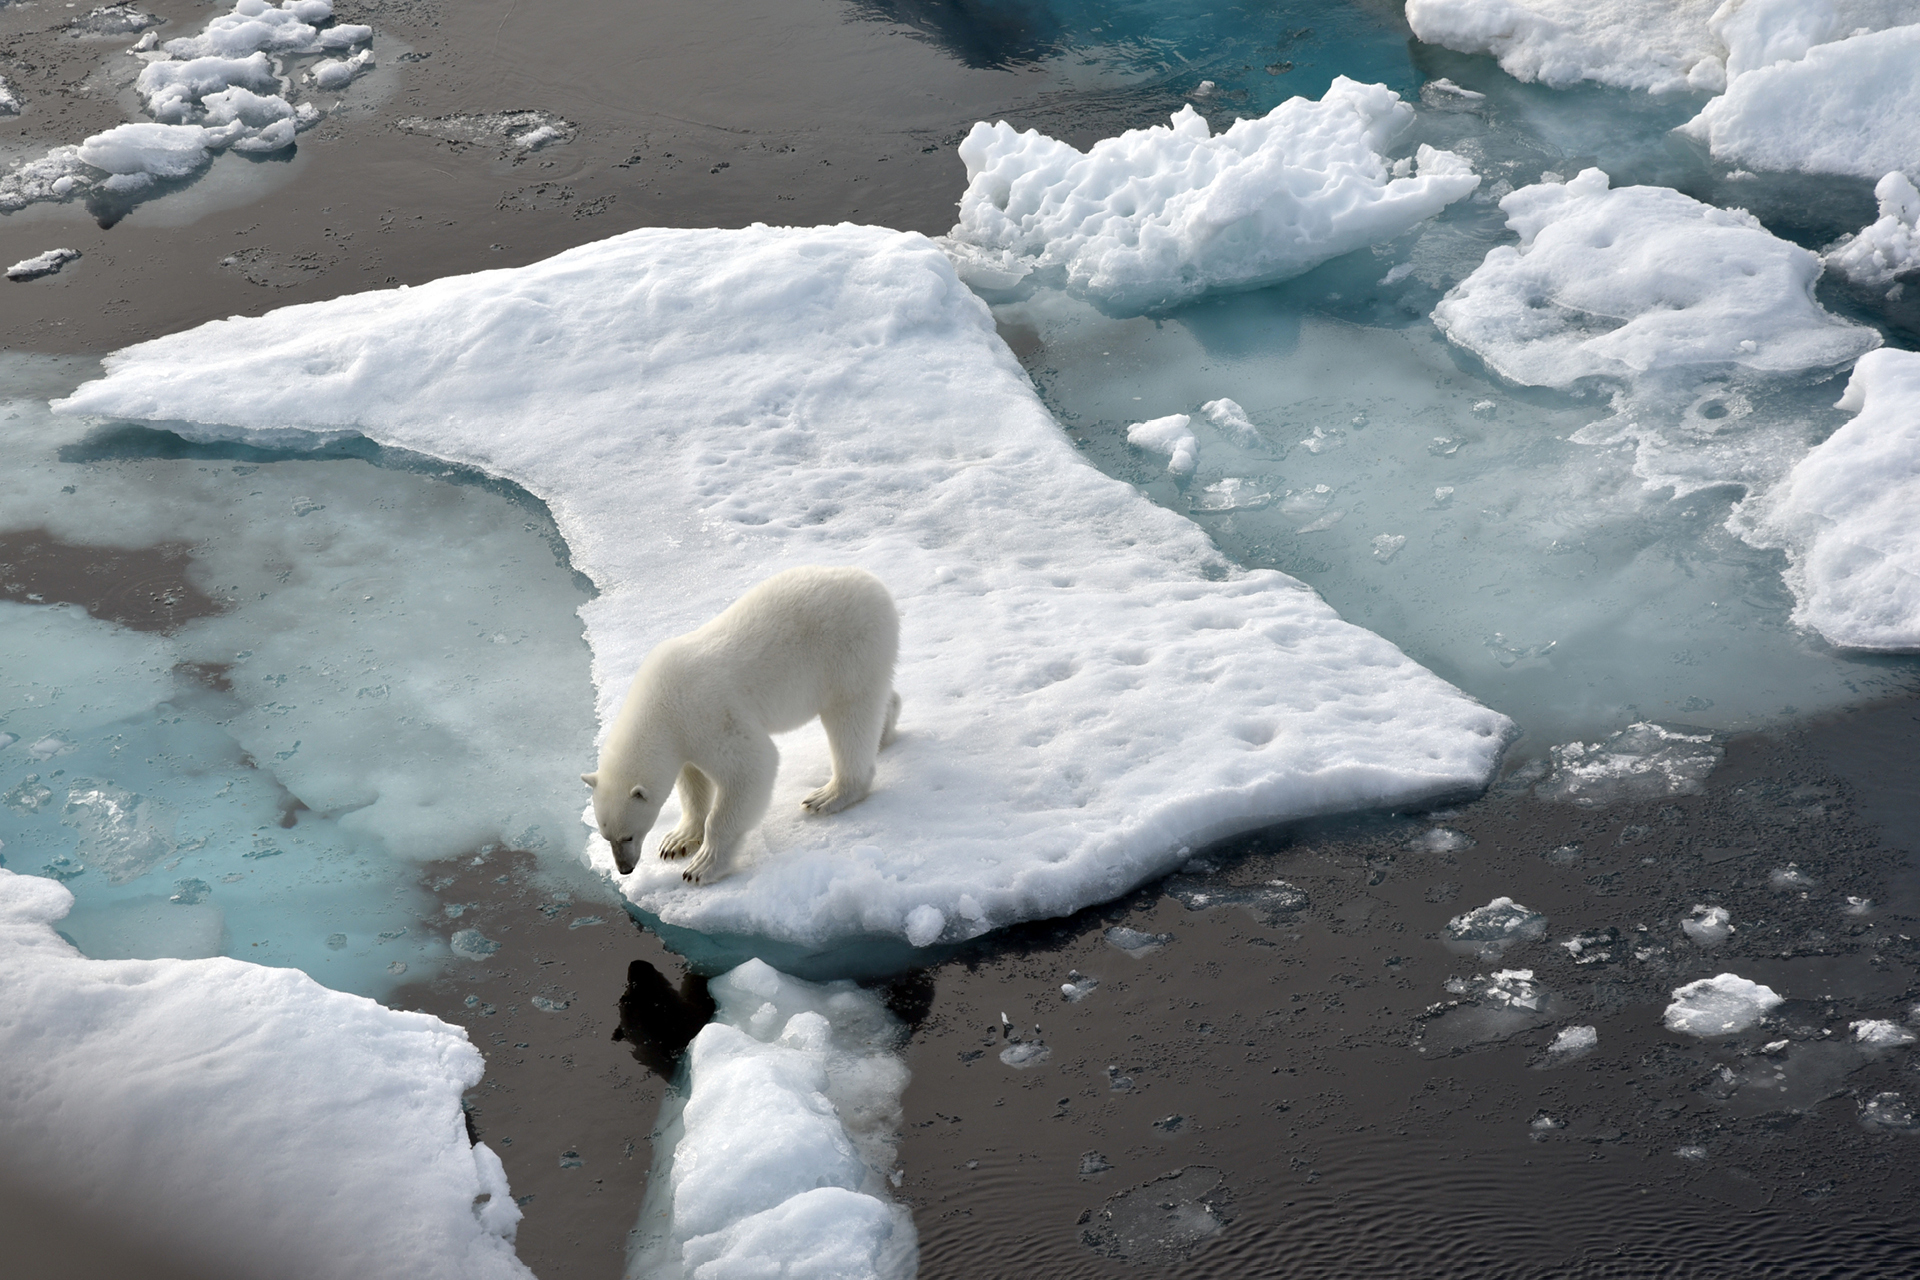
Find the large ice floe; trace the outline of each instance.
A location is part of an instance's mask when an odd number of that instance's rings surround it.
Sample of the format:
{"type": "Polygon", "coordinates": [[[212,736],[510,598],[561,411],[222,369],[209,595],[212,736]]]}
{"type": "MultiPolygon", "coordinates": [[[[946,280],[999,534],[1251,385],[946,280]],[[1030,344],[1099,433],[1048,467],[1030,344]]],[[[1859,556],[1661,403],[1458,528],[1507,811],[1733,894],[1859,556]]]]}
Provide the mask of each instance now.
{"type": "Polygon", "coordinates": [[[1062,434],[942,251],[919,235],[841,228],[634,232],[530,265],[223,321],[121,351],[61,411],[159,420],[190,436],[293,442],[352,432],[508,477],[549,502],[575,562],[604,592],[584,609],[604,725],[653,644],[704,622],[756,581],[793,562],[861,563],[885,578],[903,608],[901,740],[882,755],[876,794],[829,821],[803,815],[797,799],[829,773],[824,737],[814,725],[787,739],[772,814],[748,843],[742,873],[696,889],[650,854],[622,885],[632,901],[670,926],[819,947],[865,934],[927,944],[1104,901],[1176,865],[1197,842],[1288,817],[1394,803],[1481,786],[1497,762],[1512,726],[1327,607],[1309,588],[1275,571],[1235,571],[1194,525],[1086,465],[1062,434]]]}
{"type": "Polygon", "coordinates": [[[1563,87],[1584,80],[1663,93],[1691,88],[1717,90],[1722,86],[1721,47],[1707,26],[1721,0],[1623,0],[1599,5],[1582,0],[1406,0],[1406,17],[1418,39],[1464,52],[1490,54],[1515,79],[1563,87]]]}
{"type": "Polygon", "coordinates": [[[792,1280],[903,1280],[914,1275],[918,1241],[908,1211],[891,1200],[902,1095],[909,1073],[896,1052],[906,1031],[877,998],[845,981],[822,985],[797,980],[753,959],[709,983],[718,1015],[690,1044],[687,1093],[670,1095],[660,1120],[657,1154],[627,1271],[632,1280],[709,1280],[769,1276],[792,1280]]]}
{"type": "Polygon", "coordinates": [[[0,870],[0,1120],[12,1169],[33,1172],[36,1190],[162,1253],[215,1274],[353,1280],[375,1275],[448,1278],[531,1277],[511,1245],[520,1216],[498,1157],[467,1137],[460,1096],[482,1077],[483,1060],[462,1031],[425,1014],[389,1010],[368,999],[328,990],[297,971],[224,960],[87,960],[55,931],[73,896],[55,881],[0,870]]]}
{"type": "Polygon", "coordinates": [[[958,149],[969,179],[949,241],[965,278],[986,287],[1007,287],[1034,273],[1059,275],[1070,288],[1121,310],[1164,308],[1216,289],[1253,287],[1297,276],[1326,260],[1397,235],[1474,191],[1480,180],[1461,157],[1422,144],[1416,156],[1391,163],[1382,152],[1414,119],[1414,109],[1386,86],[1336,78],[1319,102],[1292,97],[1260,119],[1240,119],[1217,136],[1190,105],[1174,115],[1171,123],[1099,140],[1086,153],[1032,129],[1022,132],[1004,123],[977,123],[958,149]]]}
{"type": "Polygon", "coordinates": [[[13,211],[36,201],[69,199],[96,191],[118,199],[140,198],[158,183],[191,178],[223,151],[270,153],[292,146],[298,131],[318,122],[322,113],[313,103],[289,101],[297,70],[288,60],[298,57],[312,59],[365,46],[350,57],[320,60],[313,73],[322,89],[338,90],[371,61],[371,27],[333,22],[331,0],[284,0],[278,8],[262,0],[237,0],[230,12],[215,17],[199,35],[173,39],[156,51],[144,40],[133,55],[145,63],[132,85],[152,120],[128,122],[19,164],[0,177],[0,212],[13,211]]]}
{"type": "Polygon", "coordinates": [[[1778,487],[1743,504],[1730,518],[1730,526],[1755,545],[1784,547],[1790,560],[1785,576],[1797,599],[1793,619],[1840,647],[1871,650],[1920,650],[1920,502],[1920,353],[1884,349],[1861,358],[1838,405],[1858,415],[1810,452],[1778,487]]]}

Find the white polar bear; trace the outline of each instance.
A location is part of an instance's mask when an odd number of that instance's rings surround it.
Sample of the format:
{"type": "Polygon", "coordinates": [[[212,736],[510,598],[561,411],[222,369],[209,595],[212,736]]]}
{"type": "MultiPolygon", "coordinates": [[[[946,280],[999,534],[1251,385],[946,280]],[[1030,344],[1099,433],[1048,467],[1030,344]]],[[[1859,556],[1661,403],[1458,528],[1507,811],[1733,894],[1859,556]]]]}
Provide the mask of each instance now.
{"type": "Polygon", "coordinates": [[[830,744],[833,776],[801,802],[811,813],[831,814],[862,800],[871,790],[878,750],[892,741],[901,702],[892,685],[900,622],[892,596],[877,577],[861,569],[808,566],[789,569],[761,582],[702,628],[659,644],[640,665],[594,771],[580,776],[593,791],[595,820],[623,875],[634,869],[639,841],[649,832],[676,780],[684,816],[660,844],[660,857],[674,859],[698,852],[682,873],[687,882],[711,881],[728,873],[739,841],[761,821],[770,802],[779,757],[770,735],[795,729],[819,715],[830,744]]]}

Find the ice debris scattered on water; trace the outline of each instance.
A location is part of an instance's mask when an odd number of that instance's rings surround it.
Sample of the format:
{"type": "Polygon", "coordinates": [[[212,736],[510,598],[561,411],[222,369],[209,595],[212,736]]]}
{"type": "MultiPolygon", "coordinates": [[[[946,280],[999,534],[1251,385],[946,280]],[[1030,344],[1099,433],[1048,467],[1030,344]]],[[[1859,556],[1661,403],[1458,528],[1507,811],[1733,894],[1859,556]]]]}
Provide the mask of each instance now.
{"type": "Polygon", "coordinates": [[[458,114],[431,118],[406,116],[397,122],[399,129],[455,143],[503,146],[512,151],[534,151],[550,145],[569,143],[577,136],[579,126],[553,113],[541,110],[517,110],[482,114],[458,114]]]}
{"type": "Polygon", "coordinates": [[[1451,941],[1466,943],[1500,943],[1536,939],[1545,934],[1547,918],[1519,904],[1509,897],[1500,896],[1481,907],[1451,918],[1446,927],[1447,936],[1451,941]]]}
{"type": "Polygon", "coordinates": [[[9,280],[27,281],[58,273],[66,263],[79,259],[82,255],[79,251],[69,248],[56,248],[20,261],[7,268],[6,275],[9,280]]]}
{"type": "MultiPolygon", "coordinates": [[[[603,724],[610,721],[641,658],[655,643],[704,623],[780,562],[868,563],[883,571],[905,617],[897,679],[907,709],[870,798],[826,823],[805,814],[797,799],[831,770],[817,726],[784,739],[775,799],[735,876],[693,888],[672,864],[648,855],[622,888],[641,909],[679,927],[822,946],[861,936],[906,937],[908,914],[928,905],[943,915],[945,942],[1107,901],[1180,865],[1183,847],[1286,818],[1414,801],[1485,784],[1513,729],[1508,719],[1460,694],[1376,635],[1341,621],[1314,592],[1280,573],[1231,569],[1198,526],[1093,469],[1065,437],[994,330],[991,314],[926,238],[871,227],[636,230],[535,264],[216,322],[111,355],[107,375],[60,402],[60,411],[164,421],[196,437],[297,445],[350,433],[505,476],[550,504],[575,566],[601,588],[583,610],[603,724]]],[[[603,840],[587,836],[597,866],[612,868],[603,840]]]]}
{"type": "Polygon", "coordinates": [[[1336,77],[1320,101],[1293,97],[1259,119],[1241,119],[1217,136],[1189,105],[1171,123],[1100,140],[1085,153],[1035,130],[1021,132],[1006,123],[977,123],[958,149],[969,179],[948,244],[964,279],[985,288],[1010,288],[1031,273],[1060,276],[1068,288],[1123,310],[1165,308],[1217,288],[1244,288],[1284,280],[1351,250],[1392,239],[1476,189],[1480,180],[1462,157],[1422,144],[1414,160],[1391,166],[1382,151],[1412,122],[1415,110],[1387,88],[1336,77]]]}
{"type": "Polygon", "coordinates": [[[897,1053],[904,1031],[876,996],[847,981],[819,984],[800,982],[754,959],[710,982],[718,1014],[689,1045],[687,1095],[671,1097],[663,1109],[657,1161],[626,1272],[634,1280],[757,1275],[832,1276],[845,1280],[907,1280],[916,1270],[917,1238],[907,1209],[892,1200],[890,1191],[907,1069],[897,1053]]]}
{"type": "Polygon", "coordinates": [[[1690,916],[1680,922],[1682,930],[1694,942],[1703,947],[1714,947],[1726,941],[1733,931],[1730,912],[1725,907],[1696,905],[1692,909],[1690,916]]]}
{"type": "Polygon", "coordinates": [[[116,3],[95,7],[87,13],[71,20],[67,25],[68,32],[77,37],[115,37],[127,35],[160,25],[163,19],[152,13],[143,11],[129,3],[116,3]]]}
{"type": "Polygon", "coordinates": [[[1859,286],[1881,288],[1894,284],[1897,276],[1920,273],[1920,190],[1903,172],[1895,171],[1885,174],[1875,186],[1879,217],[1860,232],[1843,238],[1826,252],[1823,260],[1828,267],[1859,286]]]}
{"type": "Polygon", "coordinates": [[[1163,1175],[1148,1184],[1114,1195],[1082,1227],[1081,1240],[1095,1252],[1134,1264],[1164,1270],[1191,1258],[1200,1247],[1223,1233],[1231,1222],[1231,1196],[1219,1169],[1192,1164],[1163,1175]]]}
{"type": "Polygon", "coordinates": [[[1169,878],[1164,890],[1189,910],[1199,911],[1231,906],[1244,908],[1270,924],[1282,915],[1303,909],[1308,903],[1307,894],[1288,882],[1276,879],[1249,886],[1233,886],[1182,874],[1169,878]]]}
{"type": "Polygon", "coordinates": [[[1536,984],[1534,971],[1530,969],[1497,970],[1490,976],[1477,975],[1469,979],[1450,977],[1443,986],[1451,994],[1467,998],[1485,1007],[1539,1013],[1547,997],[1545,992],[1536,984]]]}
{"type": "Polygon", "coordinates": [[[1701,793],[1706,778],[1725,753],[1711,734],[1688,734],[1641,721],[1598,743],[1574,742],[1551,747],[1551,774],[1535,789],[1539,798],[1569,803],[1582,808],[1598,808],[1615,802],[1701,793]]]}
{"type": "Polygon", "coordinates": [[[1792,620],[1842,648],[1885,651],[1920,649],[1920,529],[1911,514],[1920,508],[1920,353],[1888,349],[1869,353],[1859,361],[1837,406],[1857,415],[1801,459],[1779,486],[1742,504],[1729,519],[1729,527],[1755,546],[1785,548],[1789,562],[1784,577],[1796,599],[1792,620]]]}
{"type": "Polygon", "coordinates": [[[468,1140],[461,1095],[480,1081],[485,1064],[463,1031],[426,1014],[388,1009],[367,998],[327,990],[299,971],[232,960],[90,960],[54,932],[74,903],[70,892],[49,880],[0,870],[0,1061],[7,1063],[0,1113],[10,1163],[35,1170],[36,1188],[55,1201],[110,1204],[115,1225],[162,1256],[191,1259],[210,1274],[281,1275],[344,1280],[380,1275],[469,1280],[532,1278],[511,1245],[521,1215],[498,1157],[468,1140]],[[155,1177],[162,1169],[192,1169],[192,1178],[155,1177]]]}
{"type": "Polygon", "coordinates": [[[1672,992],[1672,1001],[1663,1013],[1664,1024],[1671,1030],[1701,1037],[1710,1037],[1740,1032],[1756,1024],[1770,1011],[1782,1003],[1783,998],[1768,987],[1728,972],[1681,986],[1672,992]]]}
{"type": "Polygon", "coordinates": [[[1898,1092],[1882,1091],[1861,1102],[1861,1120],[1870,1127],[1899,1132],[1913,1132],[1920,1129],[1920,1120],[1916,1119],[1915,1107],[1898,1092]]]}

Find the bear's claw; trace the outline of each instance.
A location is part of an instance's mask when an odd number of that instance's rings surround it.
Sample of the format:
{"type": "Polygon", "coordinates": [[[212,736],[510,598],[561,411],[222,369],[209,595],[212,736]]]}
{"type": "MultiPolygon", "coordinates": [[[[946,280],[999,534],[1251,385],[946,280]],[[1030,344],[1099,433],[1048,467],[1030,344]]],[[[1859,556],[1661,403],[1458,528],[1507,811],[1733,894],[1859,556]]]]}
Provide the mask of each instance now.
{"type": "Polygon", "coordinates": [[[666,860],[674,860],[685,856],[698,850],[702,842],[700,837],[674,833],[664,838],[659,848],[659,856],[666,860]]]}

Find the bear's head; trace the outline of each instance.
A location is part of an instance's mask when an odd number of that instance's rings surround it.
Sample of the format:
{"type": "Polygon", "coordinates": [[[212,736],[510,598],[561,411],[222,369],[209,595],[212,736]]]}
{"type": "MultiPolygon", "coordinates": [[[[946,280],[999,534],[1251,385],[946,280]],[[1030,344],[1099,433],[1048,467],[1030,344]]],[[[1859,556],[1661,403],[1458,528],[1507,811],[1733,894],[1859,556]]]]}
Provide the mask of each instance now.
{"type": "Polygon", "coordinates": [[[652,828],[669,793],[671,782],[641,781],[603,777],[605,770],[581,775],[581,780],[593,790],[592,803],[597,827],[610,846],[617,866],[622,874],[630,874],[637,864],[640,842],[652,828]]]}

